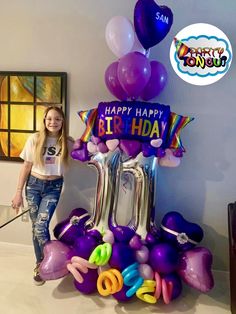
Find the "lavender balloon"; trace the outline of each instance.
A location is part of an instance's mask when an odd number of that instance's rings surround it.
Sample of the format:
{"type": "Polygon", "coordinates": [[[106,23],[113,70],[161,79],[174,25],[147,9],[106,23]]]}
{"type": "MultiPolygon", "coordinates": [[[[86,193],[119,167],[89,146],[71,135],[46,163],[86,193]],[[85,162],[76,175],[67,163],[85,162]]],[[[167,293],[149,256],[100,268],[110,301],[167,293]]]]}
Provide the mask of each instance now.
{"type": "Polygon", "coordinates": [[[185,283],[194,288],[204,293],[208,292],[212,289],[214,285],[214,281],[213,276],[211,271],[212,261],[212,256],[211,252],[207,249],[203,247],[197,247],[183,253],[180,257],[178,269],[178,273],[185,283]]]}
{"type": "Polygon", "coordinates": [[[44,258],[40,265],[39,271],[40,275],[43,280],[52,280],[57,279],[63,277],[69,273],[69,272],[66,267],[71,258],[74,254],[74,252],[70,247],[65,244],[61,242],[56,240],[52,240],[52,241],[47,242],[44,247],[43,254],[44,252],[44,258]]]}

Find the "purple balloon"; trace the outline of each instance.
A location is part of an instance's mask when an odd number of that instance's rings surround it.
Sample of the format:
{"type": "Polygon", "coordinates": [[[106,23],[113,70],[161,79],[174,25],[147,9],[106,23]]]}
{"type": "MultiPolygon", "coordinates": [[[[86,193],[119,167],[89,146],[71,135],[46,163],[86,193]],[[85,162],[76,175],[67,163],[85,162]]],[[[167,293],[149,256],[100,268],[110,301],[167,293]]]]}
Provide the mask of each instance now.
{"type": "Polygon", "coordinates": [[[43,252],[44,254],[44,258],[40,265],[39,270],[40,275],[43,280],[52,280],[57,279],[63,277],[69,273],[67,269],[67,265],[71,258],[74,254],[74,252],[70,247],[63,243],[57,240],[51,240],[45,244],[43,252]]]}
{"type": "Polygon", "coordinates": [[[118,67],[117,73],[119,81],[121,85],[130,98],[134,99],[138,98],[144,88],[148,82],[150,78],[151,74],[151,68],[150,63],[146,56],[139,52],[130,52],[121,58],[119,62],[118,67]]]}
{"type": "Polygon", "coordinates": [[[177,269],[178,263],[178,253],[176,249],[174,247],[167,243],[161,243],[156,245],[152,248],[150,252],[149,259],[150,264],[154,271],[155,271],[162,274],[167,274],[173,272],[177,269]]]}
{"type": "Polygon", "coordinates": [[[83,273],[82,276],[84,280],[83,283],[79,283],[78,281],[74,280],[74,285],[77,290],[84,294],[90,294],[96,291],[97,289],[97,282],[98,276],[97,269],[89,269],[87,273],[83,273]]]}
{"type": "Polygon", "coordinates": [[[167,82],[167,72],[163,64],[157,61],[152,61],[150,62],[151,68],[151,76],[147,84],[142,92],[140,96],[143,100],[147,101],[156,97],[157,97],[164,88],[167,82]]]}
{"type": "Polygon", "coordinates": [[[127,100],[128,96],[127,94],[122,87],[118,79],[117,72],[119,62],[117,61],[118,62],[114,62],[109,65],[105,72],[105,82],[108,89],[111,93],[113,95],[117,98],[121,100],[127,100]]]}
{"type": "Polygon", "coordinates": [[[121,139],[119,145],[120,149],[126,154],[129,156],[134,158],[135,157],[140,153],[141,149],[141,144],[140,142],[135,140],[121,139]]]}
{"type": "Polygon", "coordinates": [[[173,284],[173,288],[171,298],[171,300],[177,299],[176,298],[181,294],[182,290],[182,283],[180,278],[176,273],[172,273],[170,274],[165,275],[161,278],[164,279],[167,283],[171,282],[173,284]]]}
{"type": "Polygon", "coordinates": [[[132,298],[133,297],[128,297],[126,296],[126,292],[131,288],[128,286],[123,285],[122,289],[118,292],[114,294],[111,295],[118,301],[121,302],[126,302],[131,300],[132,298]]]}
{"type": "Polygon", "coordinates": [[[185,220],[183,216],[179,212],[173,211],[168,213],[163,217],[161,225],[162,225],[161,232],[162,238],[166,241],[171,243],[177,248],[184,251],[187,250],[192,249],[196,244],[189,242],[188,239],[192,240],[198,243],[203,239],[203,232],[202,228],[198,225],[185,220]],[[175,235],[168,231],[167,229],[178,233],[178,236],[175,235]]]}
{"type": "Polygon", "coordinates": [[[97,240],[97,244],[98,243],[102,241],[102,234],[96,229],[91,229],[86,231],[86,235],[93,237],[97,240]]]}
{"type": "Polygon", "coordinates": [[[148,232],[145,238],[146,245],[147,245],[149,249],[153,247],[156,244],[160,242],[159,235],[159,231],[154,234],[150,232],[148,232]]]}
{"type": "Polygon", "coordinates": [[[79,237],[74,243],[73,247],[76,255],[83,258],[88,260],[92,252],[98,244],[99,244],[97,239],[95,237],[88,235],[84,235],[86,236],[79,237]]]}
{"type": "Polygon", "coordinates": [[[129,242],[132,237],[134,236],[135,232],[135,231],[130,228],[126,226],[120,226],[114,227],[110,226],[116,240],[116,241],[121,242],[129,242]]]}
{"type": "Polygon", "coordinates": [[[135,258],[134,250],[128,245],[121,242],[119,243],[114,243],[112,247],[112,253],[111,257],[109,261],[109,265],[113,268],[115,268],[121,271],[122,271],[127,267],[132,264],[136,261],[135,258]]]}
{"type": "Polygon", "coordinates": [[[165,155],[166,154],[164,149],[160,147],[158,149],[157,147],[156,156],[156,157],[163,158],[165,155]]]}
{"type": "Polygon", "coordinates": [[[152,146],[148,143],[142,143],[142,152],[144,157],[149,157],[153,155],[154,157],[156,154],[157,150],[158,149],[152,146]]]}
{"type": "Polygon", "coordinates": [[[72,209],[71,213],[68,218],[58,223],[55,227],[53,231],[56,238],[62,242],[67,244],[69,245],[73,245],[73,244],[77,238],[83,235],[85,227],[84,226],[85,222],[87,221],[89,217],[88,213],[85,209],[81,208],[77,208],[73,210],[72,209]]]}
{"type": "Polygon", "coordinates": [[[190,250],[182,253],[179,260],[178,273],[185,283],[194,288],[204,293],[208,292],[212,289],[214,285],[214,281],[213,276],[211,271],[212,261],[213,260],[211,252],[207,249],[203,247],[197,247],[190,250]]]}
{"type": "Polygon", "coordinates": [[[169,31],[172,25],[173,21],[173,13],[168,7],[164,6],[158,6],[154,0],[138,0],[135,6],[134,11],[134,25],[137,36],[140,42],[145,49],[147,49],[157,44],[165,38],[169,31]]]}

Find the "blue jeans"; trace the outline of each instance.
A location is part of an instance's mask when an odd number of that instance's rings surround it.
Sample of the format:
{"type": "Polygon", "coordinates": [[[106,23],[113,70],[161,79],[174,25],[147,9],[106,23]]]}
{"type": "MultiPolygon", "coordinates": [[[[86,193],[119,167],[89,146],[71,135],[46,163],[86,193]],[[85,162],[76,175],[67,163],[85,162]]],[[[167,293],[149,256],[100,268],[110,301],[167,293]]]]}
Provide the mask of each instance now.
{"type": "Polygon", "coordinates": [[[49,225],[51,219],[58,203],[60,196],[63,183],[63,178],[52,180],[42,180],[30,175],[27,181],[26,186],[26,199],[28,204],[29,212],[32,223],[33,242],[36,259],[36,263],[40,263],[43,259],[43,248],[46,242],[50,240],[49,225]]]}

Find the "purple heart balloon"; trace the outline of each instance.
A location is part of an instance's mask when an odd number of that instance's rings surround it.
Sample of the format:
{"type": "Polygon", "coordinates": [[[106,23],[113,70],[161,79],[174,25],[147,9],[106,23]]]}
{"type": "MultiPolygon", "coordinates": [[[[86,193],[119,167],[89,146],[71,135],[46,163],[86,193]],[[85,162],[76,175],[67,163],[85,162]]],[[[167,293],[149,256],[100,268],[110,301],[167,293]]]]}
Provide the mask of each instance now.
{"type": "Polygon", "coordinates": [[[67,244],[69,245],[73,245],[73,244],[77,238],[83,235],[85,228],[84,223],[88,220],[89,216],[88,212],[85,209],[81,208],[75,208],[77,209],[72,210],[68,218],[58,223],[55,227],[53,231],[56,238],[62,242],[67,244]]]}
{"type": "Polygon", "coordinates": [[[134,158],[135,157],[136,157],[141,150],[141,143],[139,141],[133,140],[129,140],[121,139],[120,142],[119,146],[122,151],[129,156],[134,158]]]}
{"type": "Polygon", "coordinates": [[[47,242],[44,247],[43,254],[44,252],[44,258],[40,265],[39,270],[40,275],[43,280],[52,280],[57,279],[63,277],[69,273],[67,269],[67,264],[70,260],[73,255],[74,255],[74,251],[68,246],[65,244],[61,242],[56,240],[52,240],[52,241],[47,242]]]}
{"type": "Polygon", "coordinates": [[[161,225],[161,233],[164,240],[172,243],[177,248],[181,250],[187,250],[191,249],[198,243],[202,240],[203,236],[203,232],[202,228],[198,225],[185,220],[181,214],[175,211],[173,211],[166,214],[163,218],[161,225]],[[171,233],[172,231],[178,235],[171,233]]]}
{"type": "Polygon", "coordinates": [[[211,271],[212,261],[213,260],[211,252],[207,249],[203,247],[198,247],[185,252],[183,252],[179,259],[178,273],[185,283],[194,288],[204,293],[208,292],[212,289],[214,285],[214,281],[213,276],[211,271]]]}
{"type": "Polygon", "coordinates": [[[83,162],[90,160],[89,151],[88,153],[87,147],[87,143],[84,143],[83,141],[82,145],[83,146],[79,149],[72,150],[71,155],[72,158],[76,160],[79,160],[83,162]]]}
{"type": "Polygon", "coordinates": [[[168,7],[164,6],[159,6],[152,0],[138,0],[135,6],[134,11],[134,25],[137,36],[139,40],[145,49],[147,49],[157,44],[165,38],[169,31],[172,25],[173,21],[173,13],[168,7]]]}

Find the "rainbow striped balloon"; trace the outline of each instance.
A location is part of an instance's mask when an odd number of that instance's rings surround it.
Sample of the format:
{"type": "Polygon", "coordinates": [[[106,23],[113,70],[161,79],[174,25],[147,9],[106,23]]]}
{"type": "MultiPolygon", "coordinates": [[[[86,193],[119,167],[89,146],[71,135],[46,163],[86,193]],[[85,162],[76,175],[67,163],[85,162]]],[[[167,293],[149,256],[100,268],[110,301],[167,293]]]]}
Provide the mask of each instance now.
{"type": "Polygon", "coordinates": [[[185,151],[180,138],[180,133],[183,128],[190,122],[195,119],[191,117],[185,117],[177,114],[173,112],[171,112],[170,121],[169,130],[166,141],[165,146],[166,148],[170,148],[175,149],[181,148],[184,153],[185,151]]]}
{"type": "Polygon", "coordinates": [[[92,135],[92,132],[97,115],[97,108],[93,109],[84,111],[79,111],[78,113],[82,121],[86,124],[86,128],[82,136],[81,135],[81,140],[84,142],[88,142],[90,139],[92,135]]]}

